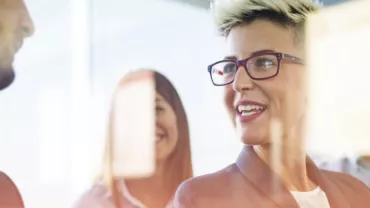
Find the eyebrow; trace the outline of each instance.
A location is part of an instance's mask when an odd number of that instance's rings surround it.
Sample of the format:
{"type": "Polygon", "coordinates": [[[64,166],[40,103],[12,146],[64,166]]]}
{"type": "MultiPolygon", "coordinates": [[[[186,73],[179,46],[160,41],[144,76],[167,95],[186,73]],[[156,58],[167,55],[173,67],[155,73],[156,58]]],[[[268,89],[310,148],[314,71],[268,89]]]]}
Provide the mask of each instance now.
{"type": "MultiPolygon", "coordinates": [[[[274,53],[277,51],[269,49],[263,49],[265,50],[260,50],[252,52],[250,55],[251,56],[259,55],[267,53],[274,53]]],[[[226,56],[225,55],[224,60],[237,60],[237,57],[235,55],[231,55],[230,56],[226,56]]]]}

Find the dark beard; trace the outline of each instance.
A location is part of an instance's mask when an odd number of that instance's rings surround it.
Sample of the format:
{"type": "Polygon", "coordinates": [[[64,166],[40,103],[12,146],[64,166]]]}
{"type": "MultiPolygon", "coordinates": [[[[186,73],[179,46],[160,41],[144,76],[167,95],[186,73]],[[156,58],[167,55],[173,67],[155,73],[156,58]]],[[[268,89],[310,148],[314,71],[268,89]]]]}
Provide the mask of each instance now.
{"type": "Polygon", "coordinates": [[[11,85],[15,78],[15,73],[13,69],[6,69],[0,68],[0,91],[6,88],[10,85],[11,85]]]}

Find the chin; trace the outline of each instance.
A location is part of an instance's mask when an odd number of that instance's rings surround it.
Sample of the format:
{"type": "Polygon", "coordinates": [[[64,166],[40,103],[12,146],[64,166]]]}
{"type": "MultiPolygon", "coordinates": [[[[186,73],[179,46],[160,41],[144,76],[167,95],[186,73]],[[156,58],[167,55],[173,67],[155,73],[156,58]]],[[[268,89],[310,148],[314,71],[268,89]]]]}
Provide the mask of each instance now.
{"type": "Polygon", "coordinates": [[[239,134],[239,137],[243,143],[243,144],[248,145],[261,145],[265,144],[269,142],[268,132],[264,130],[267,130],[265,129],[248,129],[245,128],[244,130],[243,128],[239,134]]]}
{"type": "Polygon", "coordinates": [[[6,88],[12,84],[15,78],[15,73],[13,69],[6,69],[0,68],[0,90],[2,90],[6,88]]]}
{"type": "Polygon", "coordinates": [[[157,150],[155,156],[155,158],[157,162],[162,161],[163,161],[167,160],[168,156],[168,153],[164,151],[161,151],[157,150]]]}
{"type": "Polygon", "coordinates": [[[262,145],[267,143],[269,142],[265,140],[267,139],[255,137],[250,138],[252,137],[242,137],[242,140],[240,140],[244,143],[243,144],[251,146],[256,145],[262,145]]]}

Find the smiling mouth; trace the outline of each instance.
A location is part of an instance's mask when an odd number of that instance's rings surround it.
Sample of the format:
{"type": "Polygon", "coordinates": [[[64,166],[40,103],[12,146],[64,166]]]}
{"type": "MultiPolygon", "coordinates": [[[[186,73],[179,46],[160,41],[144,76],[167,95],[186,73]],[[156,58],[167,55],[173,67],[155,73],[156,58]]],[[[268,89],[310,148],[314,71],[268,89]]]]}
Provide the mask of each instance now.
{"type": "Polygon", "coordinates": [[[252,115],[256,113],[258,113],[265,110],[266,108],[266,106],[250,104],[246,104],[248,105],[239,105],[238,107],[238,111],[241,116],[248,116],[252,115]]]}
{"type": "Polygon", "coordinates": [[[165,136],[164,138],[164,135],[156,135],[156,143],[158,143],[164,140],[165,136]]]}
{"type": "Polygon", "coordinates": [[[266,110],[267,106],[258,104],[241,104],[237,106],[237,113],[240,117],[240,120],[243,122],[247,122],[255,119],[258,117],[266,110]]]}

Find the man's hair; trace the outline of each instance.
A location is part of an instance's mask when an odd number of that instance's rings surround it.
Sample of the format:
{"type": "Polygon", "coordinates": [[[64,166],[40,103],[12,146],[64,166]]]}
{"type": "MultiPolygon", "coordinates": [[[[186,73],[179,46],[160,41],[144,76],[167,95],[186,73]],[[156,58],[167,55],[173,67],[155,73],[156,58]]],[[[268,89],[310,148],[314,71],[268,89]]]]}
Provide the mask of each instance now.
{"type": "Polygon", "coordinates": [[[271,21],[285,27],[295,28],[297,33],[301,34],[307,15],[316,11],[319,9],[320,5],[312,0],[214,0],[211,4],[211,10],[213,14],[213,18],[217,28],[221,35],[226,37],[233,27],[244,24],[249,24],[258,19],[263,19],[271,21]]]}

